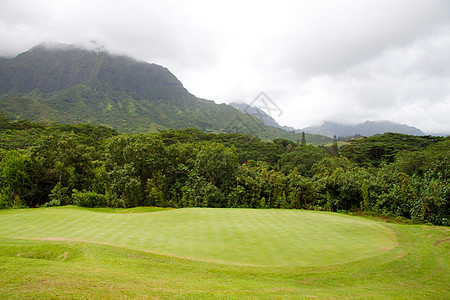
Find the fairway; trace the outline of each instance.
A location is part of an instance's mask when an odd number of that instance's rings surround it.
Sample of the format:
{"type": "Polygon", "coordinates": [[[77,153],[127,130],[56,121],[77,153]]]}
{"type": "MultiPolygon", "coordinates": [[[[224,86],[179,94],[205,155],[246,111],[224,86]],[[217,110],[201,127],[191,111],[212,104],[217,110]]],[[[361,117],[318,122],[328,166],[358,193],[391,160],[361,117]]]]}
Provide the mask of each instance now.
{"type": "Polygon", "coordinates": [[[33,239],[52,241],[80,241],[121,247],[187,259],[226,264],[258,266],[313,266],[346,263],[372,257],[394,248],[397,243],[395,233],[381,224],[365,219],[332,213],[292,210],[211,209],[195,208],[138,213],[106,213],[73,208],[62,207],[33,210],[21,210],[2,213],[0,220],[0,238],[33,239]]]}

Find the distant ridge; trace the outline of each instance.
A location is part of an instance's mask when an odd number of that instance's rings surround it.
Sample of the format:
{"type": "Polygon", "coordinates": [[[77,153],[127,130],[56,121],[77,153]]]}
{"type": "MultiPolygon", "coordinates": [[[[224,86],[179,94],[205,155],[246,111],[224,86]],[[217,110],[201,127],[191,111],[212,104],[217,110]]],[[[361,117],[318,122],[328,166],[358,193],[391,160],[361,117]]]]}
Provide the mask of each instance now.
{"type": "Polygon", "coordinates": [[[282,129],[286,131],[296,131],[296,129],[292,127],[282,126],[273,118],[260,108],[244,103],[231,102],[230,105],[240,110],[241,112],[252,115],[262,121],[264,125],[269,126],[270,126],[282,129]]]}
{"type": "Polygon", "coordinates": [[[229,104],[239,109],[241,112],[252,115],[261,120],[264,125],[275,127],[288,131],[295,131],[298,133],[304,132],[310,134],[314,134],[323,135],[332,138],[335,136],[340,137],[346,137],[358,135],[369,137],[378,134],[382,134],[387,132],[407,134],[409,135],[422,136],[426,134],[420,130],[414,127],[388,121],[367,121],[363,123],[355,125],[345,125],[333,122],[326,121],[320,126],[311,126],[301,129],[295,129],[291,127],[282,126],[279,124],[269,115],[260,108],[243,103],[238,103],[234,102],[229,104]]]}
{"type": "Polygon", "coordinates": [[[256,117],[262,121],[264,125],[271,126],[279,128],[281,128],[281,127],[274,119],[261,109],[257,107],[251,106],[250,105],[243,103],[239,103],[233,102],[229,104],[238,109],[242,112],[248,114],[250,114],[256,117]]]}
{"type": "Polygon", "coordinates": [[[377,134],[382,134],[388,132],[406,134],[410,135],[421,136],[425,135],[425,133],[419,129],[414,127],[402,124],[392,122],[388,121],[367,121],[363,123],[355,125],[346,125],[340,124],[333,122],[325,121],[322,125],[318,126],[312,126],[304,128],[301,131],[312,134],[317,134],[324,135],[330,137],[342,137],[359,135],[368,137],[377,134]]]}

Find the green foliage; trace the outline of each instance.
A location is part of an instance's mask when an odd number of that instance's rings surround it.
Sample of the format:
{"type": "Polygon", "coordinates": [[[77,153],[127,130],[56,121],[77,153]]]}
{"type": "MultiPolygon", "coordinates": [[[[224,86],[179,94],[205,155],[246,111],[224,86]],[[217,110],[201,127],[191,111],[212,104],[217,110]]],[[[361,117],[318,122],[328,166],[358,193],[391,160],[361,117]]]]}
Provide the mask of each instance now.
{"type": "Polygon", "coordinates": [[[11,208],[20,207],[26,205],[26,199],[29,193],[28,186],[30,184],[29,163],[29,158],[21,151],[11,150],[3,153],[0,157],[0,208],[11,208]]]}
{"type": "Polygon", "coordinates": [[[286,202],[287,208],[298,209],[312,209],[317,202],[316,183],[312,178],[305,177],[299,174],[295,168],[293,171],[286,176],[284,180],[285,184],[285,192],[287,193],[287,197],[283,197],[286,202]]]}
{"type": "Polygon", "coordinates": [[[72,195],[73,199],[75,205],[83,207],[88,207],[92,208],[97,207],[104,207],[108,206],[108,203],[107,198],[104,194],[100,194],[90,191],[81,192],[81,191],[74,190],[72,195]]]}
{"type": "Polygon", "coordinates": [[[233,184],[235,180],[235,173],[238,166],[237,156],[235,149],[226,147],[219,143],[210,143],[201,145],[196,156],[195,167],[198,174],[204,178],[210,183],[224,191],[227,192],[233,184]]]}
{"type": "Polygon", "coordinates": [[[422,150],[414,151],[405,151],[398,154],[396,158],[396,164],[400,170],[411,176],[413,175],[424,176],[424,174],[430,170],[440,173],[444,179],[450,178],[450,138],[446,138],[446,139],[422,150]]]}
{"type": "Polygon", "coordinates": [[[302,132],[301,145],[302,146],[306,146],[306,139],[305,132],[302,132]]]}
{"type": "Polygon", "coordinates": [[[369,186],[367,182],[363,182],[361,189],[362,196],[362,200],[360,204],[361,208],[362,211],[367,210],[368,210],[369,206],[369,192],[368,188],[369,186]]]}
{"type": "Polygon", "coordinates": [[[313,146],[307,145],[293,149],[290,151],[285,152],[279,161],[281,171],[285,174],[289,174],[292,170],[296,169],[301,175],[306,176],[312,177],[313,174],[312,167],[315,163],[317,163],[327,156],[325,152],[320,148],[313,146]]]}
{"type": "Polygon", "coordinates": [[[149,199],[146,190],[148,180],[153,178],[154,174],[164,168],[166,164],[165,148],[161,139],[154,134],[140,134],[138,135],[130,134],[128,135],[122,135],[111,138],[107,141],[105,153],[106,159],[105,164],[109,185],[108,190],[124,203],[125,207],[130,207],[148,204],[149,199]]]}
{"type": "Polygon", "coordinates": [[[251,161],[239,167],[237,174],[237,187],[235,190],[240,190],[240,197],[237,202],[231,207],[267,208],[273,208],[277,207],[285,189],[284,176],[281,172],[271,170],[268,164],[260,162],[255,162],[251,161]]]}
{"type": "Polygon", "coordinates": [[[336,168],[331,174],[320,177],[317,181],[319,194],[327,196],[323,200],[326,204],[326,208],[332,211],[350,210],[354,210],[360,207],[360,203],[362,200],[362,185],[358,177],[360,177],[359,170],[356,168],[345,170],[342,168],[336,168]]]}
{"type": "Polygon", "coordinates": [[[328,148],[328,152],[333,156],[338,154],[339,152],[339,150],[336,136],[334,136],[331,146],[328,148]]]}
{"type": "Polygon", "coordinates": [[[394,164],[390,165],[384,164],[378,170],[376,175],[372,180],[368,182],[369,200],[365,207],[366,210],[378,211],[388,216],[400,216],[408,218],[418,222],[427,222],[442,225],[449,225],[450,206],[449,199],[449,180],[443,178],[441,173],[437,173],[432,170],[427,171],[422,177],[415,174],[412,176],[397,170],[394,164]]]}
{"type": "Polygon", "coordinates": [[[46,202],[43,206],[46,207],[65,205],[72,204],[72,203],[69,192],[68,187],[63,186],[61,182],[58,182],[49,195],[50,202],[46,202]]]}
{"type": "Polygon", "coordinates": [[[48,195],[52,194],[52,197],[60,197],[61,204],[68,204],[71,192],[74,188],[81,190],[91,188],[95,174],[93,163],[94,149],[79,142],[78,136],[74,133],[62,133],[51,136],[44,137],[40,140],[37,146],[30,148],[29,155],[31,166],[30,177],[32,178],[31,189],[31,193],[27,202],[31,207],[43,205],[48,201],[48,195]]]}
{"type": "Polygon", "coordinates": [[[147,179],[146,191],[148,195],[149,205],[153,206],[164,207],[169,205],[166,205],[165,196],[164,198],[165,193],[166,177],[160,172],[156,172],[152,177],[152,178],[147,179]]]}
{"type": "Polygon", "coordinates": [[[369,165],[378,166],[383,162],[393,163],[394,162],[396,154],[402,151],[416,151],[441,141],[445,138],[428,136],[413,136],[402,134],[390,133],[386,133],[382,135],[377,135],[370,137],[363,137],[349,141],[347,145],[343,146],[340,150],[342,155],[361,166],[365,166],[369,165]]]}
{"type": "Polygon", "coordinates": [[[434,224],[450,226],[450,181],[443,179],[441,174],[429,170],[423,177],[413,176],[411,180],[414,194],[410,199],[416,200],[411,202],[411,219],[415,220],[428,222],[434,224]]]}
{"type": "Polygon", "coordinates": [[[29,122],[28,120],[19,120],[13,122],[0,113],[0,148],[9,150],[16,149],[25,149],[31,146],[37,146],[42,138],[53,136],[64,133],[74,133],[77,137],[80,143],[99,149],[103,147],[102,142],[107,138],[118,134],[116,130],[102,126],[96,126],[88,124],[78,124],[72,125],[68,124],[42,123],[29,122]]]}
{"type": "MultiPolygon", "coordinates": [[[[178,207],[227,207],[305,209],[339,211],[361,211],[411,219],[416,222],[425,222],[442,225],[449,225],[449,152],[449,140],[417,137],[393,136],[376,137],[377,149],[395,149],[387,157],[381,157],[373,163],[358,163],[347,149],[340,155],[330,155],[325,149],[309,145],[298,145],[286,139],[279,138],[267,143],[258,138],[240,134],[205,133],[195,129],[164,131],[158,133],[126,134],[118,135],[105,128],[86,125],[67,126],[41,125],[29,122],[0,121],[1,126],[14,136],[27,130],[35,130],[38,134],[33,143],[24,150],[0,149],[0,208],[18,207],[57,206],[73,204],[89,207],[132,207],[141,206],[178,207]],[[393,141],[398,143],[398,138],[409,141],[404,148],[409,150],[400,151],[400,146],[393,147],[393,141]]],[[[370,152],[374,148],[370,146],[361,146],[370,152]]]]}

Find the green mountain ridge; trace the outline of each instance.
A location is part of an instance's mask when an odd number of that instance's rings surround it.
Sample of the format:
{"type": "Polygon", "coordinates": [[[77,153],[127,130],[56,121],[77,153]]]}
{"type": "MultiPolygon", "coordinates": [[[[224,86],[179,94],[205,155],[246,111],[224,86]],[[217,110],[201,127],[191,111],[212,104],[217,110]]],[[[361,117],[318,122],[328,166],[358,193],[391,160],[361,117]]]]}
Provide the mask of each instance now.
{"type": "Polygon", "coordinates": [[[187,92],[176,78],[166,69],[157,65],[143,64],[126,57],[113,56],[105,52],[97,52],[84,50],[70,46],[63,48],[50,48],[40,45],[2,64],[0,75],[0,92],[2,96],[2,106],[7,105],[9,109],[6,113],[14,119],[23,118],[38,121],[50,121],[74,123],[83,122],[108,125],[125,132],[136,131],[144,131],[150,129],[153,124],[146,119],[164,119],[164,113],[154,107],[154,103],[172,103],[176,99],[191,100],[195,98],[187,92]],[[19,108],[16,115],[10,115],[15,106],[19,108]],[[139,111],[145,112],[144,116],[139,111]]]}
{"type": "MultiPolygon", "coordinates": [[[[299,134],[264,125],[256,117],[240,112],[232,106],[198,98],[187,91],[179,80],[165,67],[135,60],[129,57],[114,55],[104,51],[93,51],[79,48],[72,45],[63,45],[49,46],[42,44],[12,58],[0,60],[0,113],[4,113],[12,120],[25,119],[36,121],[64,123],[86,123],[110,126],[124,133],[153,131],[173,128],[178,129],[193,127],[206,132],[227,132],[249,134],[264,139],[284,138],[296,141],[301,138],[299,134]]],[[[327,144],[331,139],[318,135],[309,135],[308,142],[314,144],[327,144]]]]}

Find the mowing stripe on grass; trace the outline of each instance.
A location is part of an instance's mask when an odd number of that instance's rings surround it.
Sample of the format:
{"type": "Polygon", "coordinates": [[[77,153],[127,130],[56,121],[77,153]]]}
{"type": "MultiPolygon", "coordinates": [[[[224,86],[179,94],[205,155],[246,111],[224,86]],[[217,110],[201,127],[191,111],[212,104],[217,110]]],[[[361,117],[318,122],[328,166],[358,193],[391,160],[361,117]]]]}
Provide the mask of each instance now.
{"type": "Polygon", "coordinates": [[[9,211],[0,213],[0,237],[10,238],[53,239],[83,241],[117,246],[191,259],[228,264],[266,266],[279,266],[288,265],[303,266],[324,265],[351,262],[375,256],[396,246],[396,238],[394,233],[380,223],[365,219],[332,213],[294,210],[266,210],[193,208],[144,213],[122,214],[90,211],[73,208],[47,208],[43,209],[9,211]]]}

